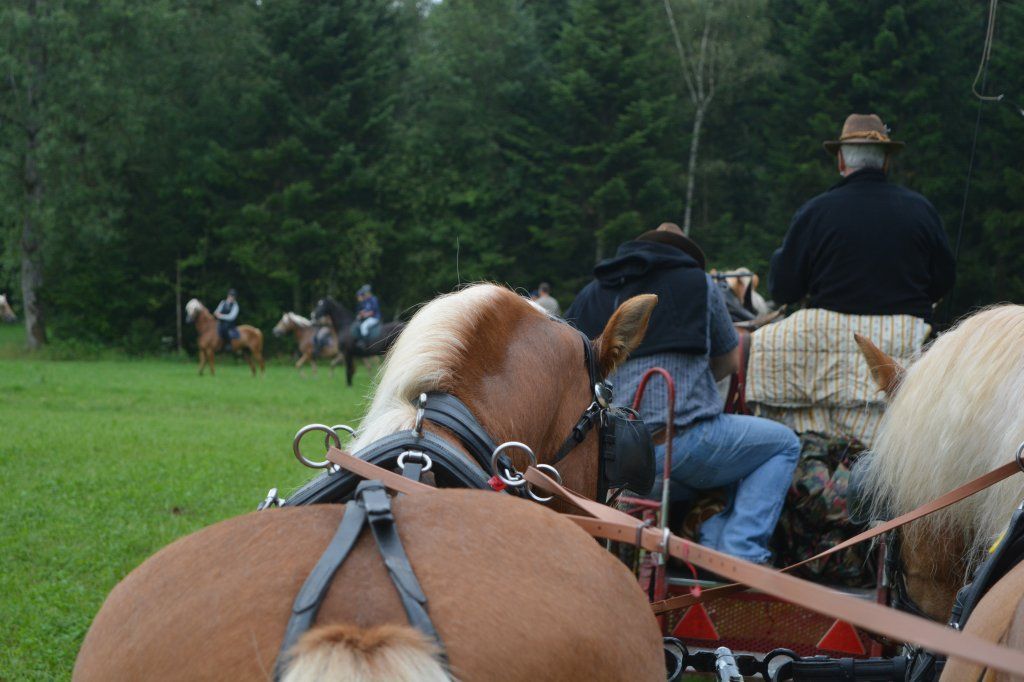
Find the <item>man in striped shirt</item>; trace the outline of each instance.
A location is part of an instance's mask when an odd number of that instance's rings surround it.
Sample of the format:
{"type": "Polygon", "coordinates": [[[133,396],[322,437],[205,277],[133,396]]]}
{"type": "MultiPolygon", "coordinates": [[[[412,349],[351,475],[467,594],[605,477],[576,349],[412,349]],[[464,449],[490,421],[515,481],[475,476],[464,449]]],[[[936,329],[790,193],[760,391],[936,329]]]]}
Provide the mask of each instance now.
{"type": "MultiPolygon", "coordinates": [[[[637,294],[653,293],[659,296],[645,339],[612,378],[618,403],[629,406],[643,374],[652,367],[663,367],[673,375],[676,391],[671,418],[675,429],[670,487],[673,500],[693,499],[700,490],[725,487],[728,492],[727,508],[702,524],[700,543],[755,563],[769,563],[771,556],[768,544],[782,507],[801,448],[795,434],[782,424],[754,417],[724,414],[715,381],[733,373],[738,365],[738,340],[720,292],[705,272],[705,257],[700,248],[675,225],[668,223],[620,246],[616,256],[596,265],[594,281],[584,287],[565,315],[590,337],[596,337],[620,303],[637,294]]],[[[664,402],[659,391],[649,391],[640,406],[641,417],[655,431],[666,424],[664,402]]],[[[654,490],[660,490],[665,448],[656,448],[659,478],[654,490]]]]}

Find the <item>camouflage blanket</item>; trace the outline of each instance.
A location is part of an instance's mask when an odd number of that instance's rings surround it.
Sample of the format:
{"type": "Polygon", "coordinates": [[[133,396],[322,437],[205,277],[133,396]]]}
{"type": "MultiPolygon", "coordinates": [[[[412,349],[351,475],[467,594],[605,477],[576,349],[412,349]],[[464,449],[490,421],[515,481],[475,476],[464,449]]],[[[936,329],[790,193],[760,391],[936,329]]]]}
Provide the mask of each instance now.
{"type": "MultiPolygon", "coordinates": [[[[858,441],[808,432],[800,436],[802,453],[782,513],[771,543],[775,566],[781,568],[798,562],[836,545],[862,531],[865,527],[849,522],[846,496],[852,465],[866,448],[858,441]]],[[[795,569],[794,574],[817,582],[848,587],[872,587],[876,579],[876,561],[869,542],[795,569]]],[[[702,522],[722,510],[726,504],[725,490],[709,490],[692,504],[676,532],[696,542],[702,522]]]]}
{"type": "MultiPolygon", "coordinates": [[[[798,562],[836,545],[862,531],[864,527],[850,522],[847,504],[847,493],[852,465],[866,448],[857,440],[826,436],[815,432],[800,434],[802,451],[781,517],[772,540],[776,566],[782,567],[798,562]]],[[[876,564],[870,543],[864,543],[796,569],[795,574],[819,582],[850,587],[869,587],[875,584],[876,564]]]]}

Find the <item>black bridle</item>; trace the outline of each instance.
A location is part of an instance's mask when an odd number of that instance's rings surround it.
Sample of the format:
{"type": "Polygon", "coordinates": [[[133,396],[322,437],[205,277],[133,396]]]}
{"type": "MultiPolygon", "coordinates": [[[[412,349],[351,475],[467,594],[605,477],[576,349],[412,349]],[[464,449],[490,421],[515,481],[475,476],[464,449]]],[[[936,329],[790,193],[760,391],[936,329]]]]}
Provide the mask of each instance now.
{"type": "Polygon", "coordinates": [[[890,590],[890,605],[894,608],[927,619],[931,619],[910,595],[907,589],[904,564],[902,559],[900,534],[897,530],[889,533],[886,538],[886,549],[884,563],[884,571],[890,590]]]}
{"type": "MultiPolygon", "coordinates": [[[[406,463],[411,461],[422,465],[421,471],[431,470],[438,485],[443,487],[498,488],[521,495],[530,493],[509,456],[495,451],[500,449],[473,413],[459,398],[449,393],[432,392],[422,395],[418,403],[416,423],[413,428],[390,434],[368,445],[355,454],[359,458],[388,469],[405,469],[406,463]],[[442,427],[455,436],[463,451],[448,440],[421,428],[426,422],[442,427]]],[[[580,331],[592,400],[557,451],[553,463],[559,462],[586,439],[588,433],[596,426],[603,437],[607,422],[606,415],[611,408],[611,386],[600,378],[591,341],[580,331]]],[[[307,465],[328,470],[312,480],[279,505],[290,506],[347,501],[353,494],[360,478],[325,462],[311,462],[300,455],[296,441],[296,456],[307,465]]],[[[598,500],[607,489],[602,480],[599,485],[598,500]]],[[[331,432],[330,427],[305,428],[331,432]]],[[[518,448],[532,451],[520,444],[513,444],[518,448]]],[[[269,506],[278,506],[268,498],[269,506]]]]}

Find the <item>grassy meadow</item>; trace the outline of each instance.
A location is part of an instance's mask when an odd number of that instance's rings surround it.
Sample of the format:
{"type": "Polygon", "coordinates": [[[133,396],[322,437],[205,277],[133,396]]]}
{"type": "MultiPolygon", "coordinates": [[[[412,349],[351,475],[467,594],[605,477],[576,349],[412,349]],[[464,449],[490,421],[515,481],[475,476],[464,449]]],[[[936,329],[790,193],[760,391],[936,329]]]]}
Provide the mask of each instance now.
{"type": "Polygon", "coordinates": [[[96,360],[57,360],[58,350],[35,357],[24,354],[22,326],[0,326],[0,680],[45,680],[69,678],[80,643],[106,594],[126,573],[167,542],[219,520],[253,510],[272,485],[285,493],[313,475],[291,455],[291,440],[297,428],[309,422],[354,423],[362,410],[370,382],[361,366],[354,387],[346,388],[341,370],[332,381],[325,368],[314,378],[300,378],[285,360],[268,363],[266,377],[252,380],[246,362],[219,355],[217,377],[197,377],[195,361],[180,359],[130,359],[112,355],[96,360]]]}

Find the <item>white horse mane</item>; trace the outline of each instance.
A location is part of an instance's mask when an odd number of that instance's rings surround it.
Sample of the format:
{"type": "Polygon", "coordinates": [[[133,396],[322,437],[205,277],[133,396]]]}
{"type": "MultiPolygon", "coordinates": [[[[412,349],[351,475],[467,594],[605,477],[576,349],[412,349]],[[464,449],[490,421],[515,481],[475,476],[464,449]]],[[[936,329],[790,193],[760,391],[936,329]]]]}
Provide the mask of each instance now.
{"type": "MultiPolygon", "coordinates": [[[[1024,306],[1001,305],[976,313],[939,338],[923,356],[909,368],[882,421],[875,447],[876,453],[867,468],[864,489],[872,495],[873,513],[903,514],[1011,460],[1024,437],[1024,412],[1019,404],[1024,391],[1024,306]]],[[[1024,493],[1024,484],[1019,477],[1013,477],[962,502],[917,521],[938,538],[951,538],[960,533],[970,562],[976,561],[1004,528],[1024,493]]]]}
{"type": "Polygon", "coordinates": [[[0,304],[4,305],[8,304],[8,300],[7,299],[6,294],[0,294],[0,304]]]}
{"type": "Polygon", "coordinates": [[[312,326],[312,322],[307,318],[294,312],[290,311],[285,313],[283,317],[290,319],[295,326],[302,328],[307,328],[312,326]]]}
{"type": "Polygon", "coordinates": [[[191,298],[187,303],[185,307],[186,312],[189,317],[194,317],[199,308],[204,308],[203,304],[196,298],[191,298]]]}
{"type": "MultiPolygon", "coordinates": [[[[389,353],[381,370],[371,406],[364,417],[351,447],[354,452],[385,435],[414,426],[416,410],[412,402],[422,393],[438,390],[451,390],[452,373],[461,363],[482,314],[493,306],[506,304],[505,294],[510,294],[510,290],[491,284],[477,284],[434,299],[421,308],[408,323],[389,353]]],[[[527,300],[516,296],[525,304],[527,300]]]]}

